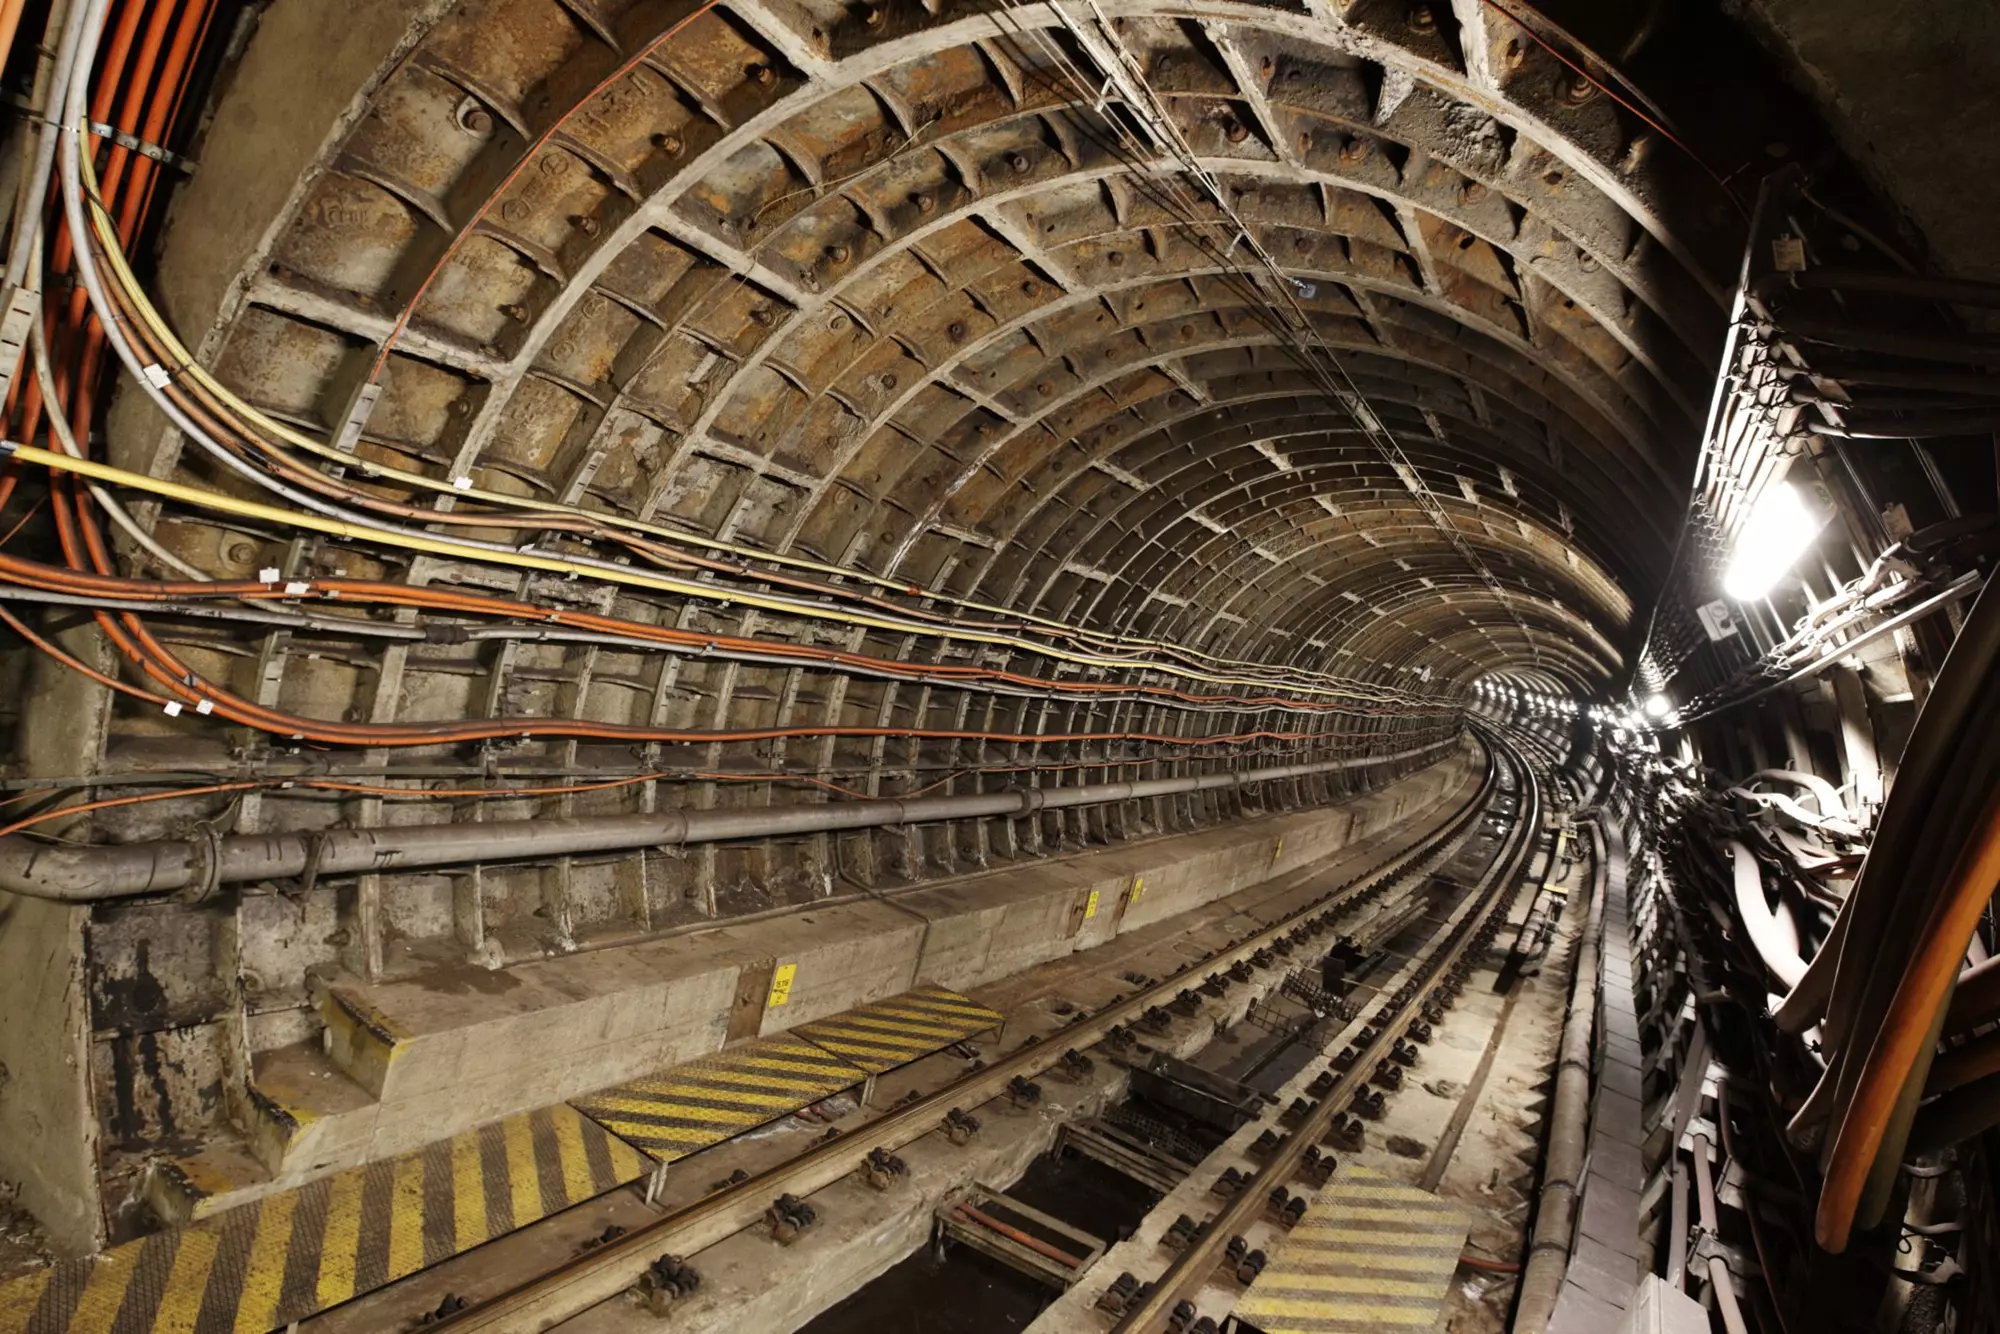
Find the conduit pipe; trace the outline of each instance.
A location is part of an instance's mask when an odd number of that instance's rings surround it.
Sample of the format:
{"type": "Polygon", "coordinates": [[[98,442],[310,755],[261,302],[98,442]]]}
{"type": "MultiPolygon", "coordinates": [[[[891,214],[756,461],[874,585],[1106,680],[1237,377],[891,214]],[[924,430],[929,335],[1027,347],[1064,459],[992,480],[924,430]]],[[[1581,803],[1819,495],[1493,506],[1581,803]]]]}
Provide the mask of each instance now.
{"type": "Polygon", "coordinates": [[[1600,950],[1608,872],[1606,837],[1600,822],[1592,821],[1595,867],[1587,917],[1580,941],[1553,1100],[1549,1141],[1534,1223],[1534,1243],[1523,1271],[1512,1334],[1545,1334],[1563,1284],[1574,1232],[1577,1197],[1587,1148],[1593,1028],[1600,982],[1600,950]]]}
{"type": "Polygon", "coordinates": [[[1735,899],[1750,941],[1769,972],[1788,988],[1796,988],[1806,975],[1807,963],[1799,954],[1797,931],[1779,920],[1766,898],[1761,869],[1753,853],[1743,842],[1730,840],[1728,846],[1733,859],[1735,899]]]}
{"type": "Polygon", "coordinates": [[[670,810],[650,814],[223,836],[88,846],[52,845],[17,836],[0,838],[0,891],[75,903],[193,889],[204,894],[223,884],[623,851],[640,848],[741,839],[792,836],[956,819],[1025,816],[1041,811],[1230,788],[1378,766],[1437,754],[1458,743],[1454,739],[1388,754],[1193,776],[902,800],[820,802],[715,810],[670,810]]]}

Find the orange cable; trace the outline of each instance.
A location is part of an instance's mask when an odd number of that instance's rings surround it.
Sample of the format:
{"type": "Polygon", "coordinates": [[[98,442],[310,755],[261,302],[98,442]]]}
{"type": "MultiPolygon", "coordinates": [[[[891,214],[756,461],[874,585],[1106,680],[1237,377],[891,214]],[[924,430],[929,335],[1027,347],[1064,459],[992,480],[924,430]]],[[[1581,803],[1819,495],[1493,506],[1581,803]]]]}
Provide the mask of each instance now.
{"type": "Polygon", "coordinates": [[[189,797],[226,792],[247,791],[263,785],[257,780],[184,789],[162,793],[147,793],[95,801],[48,811],[0,827],[0,838],[41,823],[63,817],[118,807],[128,806],[178,797],[189,797]]]}
{"type": "Polygon", "coordinates": [[[1837,1129],[1819,1200],[1815,1226],[1817,1240],[1824,1249],[1837,1254],[1846,1249],[1860,1200],[1899,1101],[1955,983],[1970,939],[2000,880],[2000,790],[1989,798],[1974,831],[1960,850],[1862,1066],[1856,1087],[1837,1129]]]}

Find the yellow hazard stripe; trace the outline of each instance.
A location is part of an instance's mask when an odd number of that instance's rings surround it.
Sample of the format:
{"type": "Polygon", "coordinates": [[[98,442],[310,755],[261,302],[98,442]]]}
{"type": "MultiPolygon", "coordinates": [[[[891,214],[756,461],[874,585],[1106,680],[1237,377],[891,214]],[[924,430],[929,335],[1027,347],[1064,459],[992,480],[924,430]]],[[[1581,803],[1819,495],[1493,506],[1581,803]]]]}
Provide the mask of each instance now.
{"type": "Polygon", "coordinates": [[[53,1273],[52,1269],[44,1268],[5,1283],[0,1283],[0,1334],[23,1334],[53,1273]]]}
{"type": "Polygon", "coordinates": [[[1408,1202],[1413,1207],[1434,1211],[1440,1208],[1435,1197],[1409,1187],[1389,1183],[1353,1182],[1336,1185],[1335,1189],[1320,1196],[1320,1202],[1347,1198],[1392,1199],[1408,1202]]]}
{"type": "Polygon", "coordinates": [[[532,1130],[527,1117],[516,1117],[503,1124],[503,1133],[511,1199],[513,1226],[519,1227],[542,1216],[542,1201],[534,1151],[532,1130]]]}
{"type": "Polygon", "coordinates": [[[134,1243],[106,1254],[90,1271],[81,1297],[68,1325],[68,1334],[109,1334],[132,1277],[136,1271],[142,1243],[134,1243]]]}
{"type": "Polygon", "coordinates": [[[1436,1323],[1438,1307],[1436,1302],[1410,1307],[1373,1305],[1349,1300],[1303,1301],[1259,1297],[1238,1304],[1236,1314],[1255,1320],[1265,1334],[1292,1334],[1293,1330],[1324,1329],[1323,1321],[1338,1321],[1358,1330],[1368,1330],[1390,1325],[1430,1328],[1436,1323]],[[1271,1323],[1271,1317],[1312,1320],[1312,1326],[1285,1326],[1271,1323]]]}
{"type": "Polygon", "coordinates": [[[650,1167],[640,1154],[563,1104],[462,1134],[443,1144],[340,1173],[165,1233],[0,1284],[0,1334],[179,1334],[263,1334],[422,1268],[427,1259],[468,1249],[489,1238],[489,1199],[513,1227],[643,1175],[650,1167]],[[496,1158],[481,1151],[488,1140],[503,1149],[496,1158]]]}
{"type": "Polygon", "coordinates": [[[211,1268],[221,1240],[220,1233],[209,1229],[187,1230],[182,1237],[166,1287],[152,1325],[155,1334],[194,1334],[211,1268]]]}
{"type": "Polygon", "coordinates": [[[861,1015],[832,1021],[824,1021],[808,1026],[814,1037],[829,1033],[880,1037],[888,1040],[927,1043],[943,1038],[953,1038],[969,1031],[963,1025],[890,1019],[869,1015],[861,1015]]]}
{"type": "Polygon", "coordinates": [[[425,1165],[421,1156],[409,1155],[395,1161],[393,1167],[390,1230],[387,1258],[387,1271],[390,1278],[399,1278],[422,1268],[424,1261],[424,1243],[425,1165]]]}
{"type": "Polygon", "coordinates": [[[320,1308],[343,1302],[354,1294],[354,1269],[360,1230],[362,1172],[350,1170],[331,1179],[331,1192],[320,1251],[317,1298],[320,1308]]]}
{"type": "Polygon", "coordinates": [[[986,1015],[998,1018],[997,1013],[960,993],[942,988],[919,988],[888,1000],[883,1004],[892,1004],[920,1002],[961,1011],[973,1015],[986,1015]]]}
{"type": "Polygon", "coordinates": [[[1289,1269],[1267,1270],[1261,1278],[1272,1289],[1283,1291],[1300,1289],[1338,1293],[1437,1299],[1442,1295],[1435,1279],[1424,1281],[1326,1273],[1305,1273],[1289,1269]]]}
{"type": "Polygon", "coordinates": [[[1430,1218],[1412,1217],[1412,1211],[1406,1208],[1371,1208],[1339,1204],[1331,1212],[1331,1216],[1342,1221],[1377,1221],[1396,1225],[1378,1230],[1379,1234],[1426,1235],[1443,1235],[1462,1228],[1464,1222],[1445,1216],[1430,1218]]]}
{"type": "Polygon", "coordinates": [[[239,1293],[234,1331],[238,1334],[262,1334],[274,1327],[282,1294],[285,1266],[298,1198],[297,1192],[287,1192],[268,1199],[262,1205],[239,1293]]]}
{"type": "Polygon", "coordinates": [[[1351,1244],[1341,1249],[1298,1253],[1298,1263],[1308,1266],[1323,1254],[1323,1263],[1337,1263],[1342,1267],[1428,1272],[1436,1269],[1442,1261],[1449,1260],[1449,1267],[1455,1268],[1460,1247],[1456,1243],[1448,1252],[1441,1248],[1414,1252],[1397,1246],[1393,1240],[1374,1233],[1340,1234],[1339,1240],[1374,1244],[1389,1248],[1377,1251],[1357,1249],[1351,1244]]]}
{"type": "Polygon", "coordinates": [[[453,1192],[454,1245],[456,1250],[464,1250],[484,1242],[488,1234],[488,1214],[484,1172],[476,1135],[466,1134],[454,1138],[451,1145],[453,1192]]]}
{"type": "Polygon", "coordinates": [[[717,1079],[713,1086],[706,1082],[716,1076],[707,1071],[690,1071],[683,1077],[671,1079],[650,1079],[626,1084],[584,1100],[594,1102],[605,1097],[672,1099],[677,1097],[700,1098],[775,1106],[799,1106],[798,1093],[810,1094],[809,1100],[815,1100],[831,1089],[853,1082],[852,1076],[843,1076],[838,1084],[827,1080],[809,1081],[796,1079],[744,1076],[741,1081],[717,1079]]]}

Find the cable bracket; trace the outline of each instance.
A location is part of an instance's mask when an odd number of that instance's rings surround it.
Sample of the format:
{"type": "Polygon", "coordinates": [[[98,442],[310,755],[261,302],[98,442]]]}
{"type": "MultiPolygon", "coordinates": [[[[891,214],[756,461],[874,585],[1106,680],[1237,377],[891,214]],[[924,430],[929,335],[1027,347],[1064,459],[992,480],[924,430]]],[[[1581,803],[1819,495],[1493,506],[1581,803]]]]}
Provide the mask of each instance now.
{"type": "Polygon", "coordinates": [[[87,127],[93,135],[110,140],[119,146],[179,171],[191,174],[198,164],[195,160],[187,158],[161,146],[141,139],[123,130],[104,122],[88,121],[87,127]]]}

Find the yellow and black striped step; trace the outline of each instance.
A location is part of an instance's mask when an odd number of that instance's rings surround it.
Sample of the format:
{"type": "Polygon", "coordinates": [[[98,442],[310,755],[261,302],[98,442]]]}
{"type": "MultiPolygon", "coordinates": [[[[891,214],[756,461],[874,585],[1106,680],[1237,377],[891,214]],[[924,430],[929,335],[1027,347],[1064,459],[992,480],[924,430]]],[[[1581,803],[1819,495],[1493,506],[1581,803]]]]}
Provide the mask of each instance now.
{"type": "Polygon", "coordinates": [[[1396,1330],[1429,1331],[1436,1325],[1471,1224],[1466,1212],[1436,1196],[1360,1167],[1343,1165],[1286,1238],[1283,1245],[1237,1303],[1233,1314],[1245,1328],[1267,1334],[1378,1334],[1396,1330]]]}
{"type": "Polygon", "coordinates": [[[924,986],[790,1030],[792,1036],[803,1038],[875,1075],[931,1054],[955,1042],[1001,1025],[1005,1017],[959,993],[937,986],[924,986]]]}
{"type": "Polygon", "coordinates": [[[565,1105],[519,1114],[403,1155],[354,1168],[210,1218],[0,1284],[0,1334],[261,1334],[355,1297],[644,1175],[647,1160],[565,1105]]]}
{"type": "Polygon", "coordinates": [[[573,1101],[573,1106],[607,1130],[662,1163],[672,1162],[799,1110],[865,1080],[865,1071],[814,1045],[787,1035],[759,1040],[573,1101]]]}

